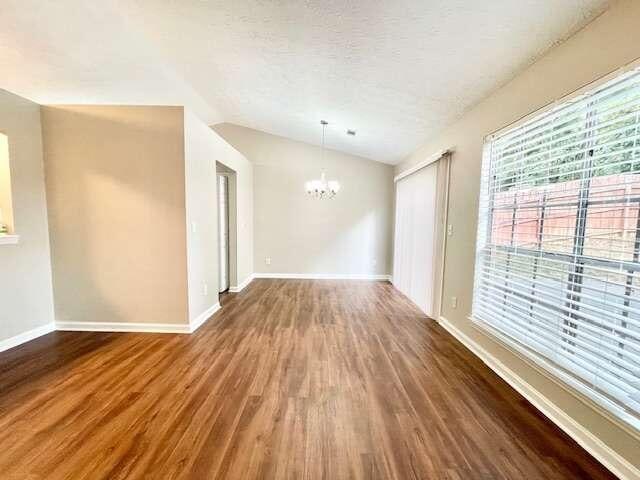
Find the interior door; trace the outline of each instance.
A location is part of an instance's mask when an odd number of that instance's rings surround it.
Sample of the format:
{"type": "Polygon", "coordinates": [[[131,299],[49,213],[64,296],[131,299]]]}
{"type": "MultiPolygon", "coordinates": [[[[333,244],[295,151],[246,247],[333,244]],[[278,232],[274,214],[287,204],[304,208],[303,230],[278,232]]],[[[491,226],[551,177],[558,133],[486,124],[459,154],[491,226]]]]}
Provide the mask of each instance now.
{"type": "Polygon", "coordinates": [[[229,213],[228,190],[228,177],[225,175],[218,175],[218,199],[219,239],[219,293],[229,290],[229,213]]]}
{"type": "Polygon", "coordinates": [[[434,272],[436,265],[435,256],[436,238],[438,169],[435,163],[397,181],[396,187],[396,219],[394,253],[394,265],[393,280],[394,286],[408,297],[426,314],[433,317],[434,313],[434,272]]]}

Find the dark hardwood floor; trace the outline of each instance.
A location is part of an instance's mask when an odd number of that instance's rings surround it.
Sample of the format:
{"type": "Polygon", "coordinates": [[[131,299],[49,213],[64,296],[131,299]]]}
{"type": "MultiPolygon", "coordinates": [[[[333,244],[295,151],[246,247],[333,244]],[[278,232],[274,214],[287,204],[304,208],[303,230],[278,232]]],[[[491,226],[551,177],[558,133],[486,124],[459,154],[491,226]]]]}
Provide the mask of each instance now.
{"type": "Polygon", "coordinates": [[[330,479],[602,479],[614,477],[435,323],[425,318],[388,283],[325,281],[255,280],[243,293],[225,295],[221,311],[193,335],[56,332],[0,355],[0,479],[330,479]]]}

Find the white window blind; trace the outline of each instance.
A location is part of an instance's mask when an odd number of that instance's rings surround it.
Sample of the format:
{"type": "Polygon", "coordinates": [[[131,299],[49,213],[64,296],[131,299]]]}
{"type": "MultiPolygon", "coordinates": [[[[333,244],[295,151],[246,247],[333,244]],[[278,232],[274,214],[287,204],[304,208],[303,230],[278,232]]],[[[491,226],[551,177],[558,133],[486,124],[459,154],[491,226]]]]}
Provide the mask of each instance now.
{"type": "Polygon", "coordinates": [[[637,70],[626,73],[588,93],[560,105],[518,126],[489,138],[485,146],[482,172],[472,319],[486,326],[506,342],[635,428],[640,428],[640,75],[637,70]]]}

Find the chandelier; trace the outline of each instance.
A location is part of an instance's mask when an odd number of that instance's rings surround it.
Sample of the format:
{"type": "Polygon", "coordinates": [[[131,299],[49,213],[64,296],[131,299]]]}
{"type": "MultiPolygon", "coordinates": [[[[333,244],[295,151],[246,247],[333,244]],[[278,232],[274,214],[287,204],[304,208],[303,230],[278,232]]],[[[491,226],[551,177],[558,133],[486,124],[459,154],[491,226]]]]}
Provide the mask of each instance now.
{"type": "MultiPolygon", "coordinates": [[[[316,179],[305,182],[305,189],[308,195],[312,196],[319,199],[328,198],[332,198],[340,191],[340,183],[334,180],[327,181],[324,170],[321,173],[320,179],[316,179]]],[[[328,122],[321,120],[322,130],[322,145],[321,156],[324,160],[325,136],[325,129],[328,122]]]]}

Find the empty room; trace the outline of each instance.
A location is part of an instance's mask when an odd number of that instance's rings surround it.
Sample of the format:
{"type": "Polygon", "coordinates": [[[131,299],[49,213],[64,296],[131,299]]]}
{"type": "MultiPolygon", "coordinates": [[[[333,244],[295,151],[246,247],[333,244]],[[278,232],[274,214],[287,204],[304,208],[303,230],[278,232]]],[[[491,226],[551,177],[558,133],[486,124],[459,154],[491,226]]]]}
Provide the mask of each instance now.
{"type": "Polygon", "coordinates": [[[640,480],[640,0],[327,0],[56,0],[3,0],[0,13],[0,480],[228,479],[357,480],[640,480]]]}

